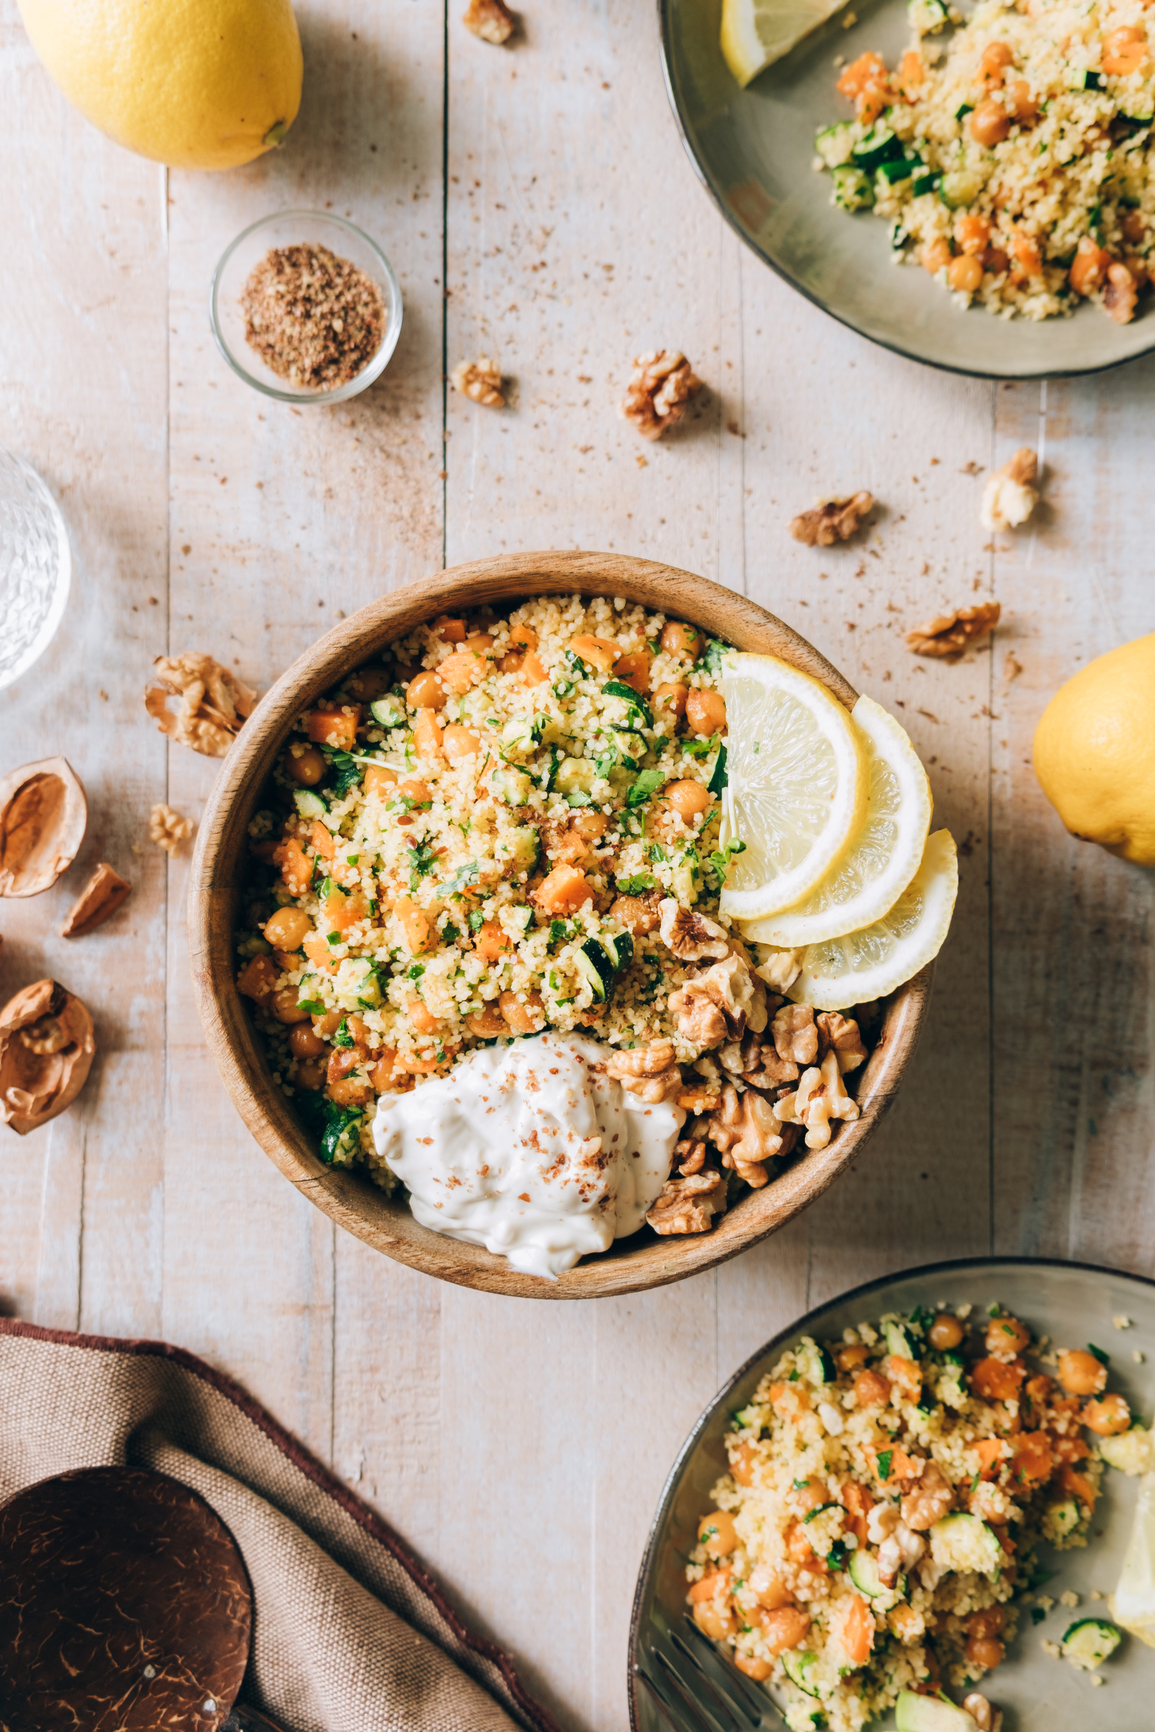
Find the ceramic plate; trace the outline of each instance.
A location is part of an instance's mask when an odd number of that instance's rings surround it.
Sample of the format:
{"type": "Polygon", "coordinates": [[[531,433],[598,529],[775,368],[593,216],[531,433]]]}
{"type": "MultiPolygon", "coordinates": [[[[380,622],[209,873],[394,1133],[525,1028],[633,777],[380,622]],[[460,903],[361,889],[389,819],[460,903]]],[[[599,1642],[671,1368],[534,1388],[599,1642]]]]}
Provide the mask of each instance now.
{"type": "MultiPolygon", "coordinates": [[[[631,1721],[636,1732],[670,1732],[635,1673],[639,1663],[653,1670],[653,1637],[680,1628],[685,1611],[684,1565],[702,1513],[711,1506],[710,1489],[728,1466],[722,1440],[733,1412],[749,1402],[760,1377],[802,1336],[837,1337],[845,1327],[886,1313],[970,1302],[979,1312],[994,1300],[1060,1345],[1093,1342],[1112,1355],[1111,1387],[1125,1392],[1136,1414],[1148,1424],[1155,1401],[1155,1282],[1090,1266],[1025,1259],[980,1260],[943,1264],[874,1282],[814,1311],[765,1346],[739,1370],[702,1415],[671,1471],[649,1538],[635,1595],[630,1652],[631,1721]],[[1132,1329],[1117,1331],[1111,1320],[1122,1313],[1134,1320],[1132,1329]],[[1147,1354],[1145,1364],[1133,1362],[1136,1348],[1147,1354]]],[[[1103,1669],[1106,1688],[1093,1688],[1088,1676],[1042,1652],[1042,1639],[1059,1640],[1073,1618],[1107,1611],[1090,1600],[1091,1590],[1113,1591],[1129,1535],[1138,1482],[1108,1469],[1089,1547],[1056,1554],[1040,1546],[1040,1561],[1055,1572],[1045,1591],[1056,1598],[1067,1588],[1081,1596],[1078,1613],[1058,1605],[1037,1629],[1024,1609],[1018,1635],[1005,1662],[980,1687],[1005,1711],[1004,1732],[1088,1732],[1088,1727],[1109,1725],[1117,1732],[1135,1732],[1152,1724],[1151,1700],[1155,1692],[1155,1654],[1130,1636],[1103,1669]]],[[[771,1710],[766,1726],[785,1726],[780,1716],[771,1710]]],[[[871,1728],[893,1727],[893,1716],[871,1728]]]]}
{"type": "Polygon", "coordinates": [[[741,91],[724,63],[719,44],[721,0],[659,0],[664,67],[668,92],[693,165],[729,223],[756,253],[807,298],[861,334],[901,354],[944,368],[976,376],[1012,379],[1082,374],[1114,366],[1155,348],[1155,309],[1149,296],[1145,311],[1129,325],[1117,326],[1099,307],[1084,302],[1073,316],[1037,323],[996,318],[979,307],[960,312],[949,295],[918,266],[893,263],[888,224],[867,213],[851,215],[830,205],[831,177],[812,171],[816,130],[850,114],[849,104],[835,92],[837,54],[849,61],[868,48],[879,51],[891,65],[911,37],[904,0],[867,0],[853,7],[859,22],[844,30],[845,9],[741,91]]]}

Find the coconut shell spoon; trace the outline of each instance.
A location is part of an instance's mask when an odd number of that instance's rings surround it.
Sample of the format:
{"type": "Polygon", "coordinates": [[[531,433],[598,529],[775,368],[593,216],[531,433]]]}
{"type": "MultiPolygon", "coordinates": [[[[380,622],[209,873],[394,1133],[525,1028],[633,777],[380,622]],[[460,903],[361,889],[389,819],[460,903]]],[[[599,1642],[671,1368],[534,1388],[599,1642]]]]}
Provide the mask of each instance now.
{"type": "Polygon", "coordinates": [[[251,1588],[239,1550],[228,1530],[204,1500],[179,1482],[149,1471],[116,1466],[74,1470],[26,1488],[0,1510],[0,1723],[12,1732],[191,1732],[223,1732],[226,1726],[269,1728],[272,1722],[231,1714],[248,1662],[252,1624],[251,1588]]]}

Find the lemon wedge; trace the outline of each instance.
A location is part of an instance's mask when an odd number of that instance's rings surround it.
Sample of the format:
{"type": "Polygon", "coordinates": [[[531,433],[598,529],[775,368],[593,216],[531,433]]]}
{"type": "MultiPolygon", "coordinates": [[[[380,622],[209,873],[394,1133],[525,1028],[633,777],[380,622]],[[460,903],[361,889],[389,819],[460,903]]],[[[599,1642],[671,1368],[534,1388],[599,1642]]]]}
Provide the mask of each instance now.
{"type": "Polygon", "coordinates": [[[721,47],[729,69],[743,88],[765,68],[784,56],[806,35],[840,9],[844,0],[777,0],[723,0],[721,35],[721,47]]]}
{"type": "Polygon", "coordinates": [[[791,999],[824,1010],[836,1010],[885,996],[907,981],[937,955],[950,927],[958,886],[957,853],[953,837],[944,829],[929,835],[919,869],[902,895],[882,918],[866,927],[806,948],[800,973],[788,991],[791,999]]]}
{"type": "Polygon", "coordinates": [[[932,812],[930,785],[925,771],[902,725],[871,698],[862,695],[850,715],[865,738],[869,757],[869,797],[864,825],[844,857],[807,897],[776,915],[741,923],[744,938],[793,949],[856,931],[882,918],[911,882],[922,860],[932,812]]]}
{"type": "Polygon", "coordinates": [[[748,653],[729,656],[722,665],[722,689],[727,709],[727,785],[722,794],[722,842],[741,840],[745,847],[731,863],[721,898],[722,912],[741,921],[775,913],[808,895],[837,863],[864,822],[869,788],[868,759],[864,741],[849,712],[822,683],[773,656],[748,653]]]}
{"type": "Polygon", "coordinates": [[[1132,1531],[1117,1587],[1109,1602],[1109,1608],[1115,1620],[1149,1646],[1155,1647],[1155,1473],[1149,1473],[1141,1480],[1132,1531]]]}

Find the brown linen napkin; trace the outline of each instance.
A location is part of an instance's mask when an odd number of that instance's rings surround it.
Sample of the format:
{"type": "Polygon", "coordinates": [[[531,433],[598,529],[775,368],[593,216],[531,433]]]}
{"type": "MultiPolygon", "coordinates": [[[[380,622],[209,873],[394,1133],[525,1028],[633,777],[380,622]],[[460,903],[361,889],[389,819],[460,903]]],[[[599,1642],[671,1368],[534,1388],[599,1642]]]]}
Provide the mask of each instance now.
{"type": "Polygon", "coordinates": [[[235,1383],[188,1352],[163,1343],[85,1336],[0,1318],[0,1504],[32,1483],[74,1467],[123,1464],[151,1468],[193,1487],[216,1510],[239,1544],[252,1581],[255,1609],[252,1653],[240,1699],[284,1721],[291,1732],[418,1732],[560,1732],[553,1718],[526,1692],[510,1656],[466,1627],[432,1578],[393,1531],[235,1383]]]}

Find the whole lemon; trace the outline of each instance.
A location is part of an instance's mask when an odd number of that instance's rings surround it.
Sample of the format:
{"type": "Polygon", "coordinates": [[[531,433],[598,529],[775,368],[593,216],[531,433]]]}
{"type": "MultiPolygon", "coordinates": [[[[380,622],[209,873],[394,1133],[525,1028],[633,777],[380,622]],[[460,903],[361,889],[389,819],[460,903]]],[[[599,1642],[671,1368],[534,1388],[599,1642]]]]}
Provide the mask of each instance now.
{"type": "Polygon", "coordinates": [[[66,97],[97,127],[130,150],[174,167],[220,169],[245,164],[281,142],[299,109],[303,64],[298,30],[290,0],[19,0],[21,13],[37,54],[66,97]]]}
{"type": "Polygon", "coordinates": [[[1116,855],[1141,865],[1155,866],[1155,633],[1119,647],[1093,660],[1058,691],[1046,708],[1035,732],[1033,751],[1035,772],[1044,791],[1072,835],[1097,843],[1116,855]]]}

